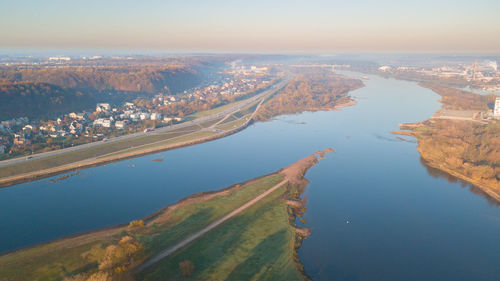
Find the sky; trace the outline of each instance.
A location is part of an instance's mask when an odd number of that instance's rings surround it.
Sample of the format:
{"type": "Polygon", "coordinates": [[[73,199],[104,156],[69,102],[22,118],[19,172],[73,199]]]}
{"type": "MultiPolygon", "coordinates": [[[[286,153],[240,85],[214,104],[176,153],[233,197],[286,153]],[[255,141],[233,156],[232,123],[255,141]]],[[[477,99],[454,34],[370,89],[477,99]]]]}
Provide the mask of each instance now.
{"type": "Polygon", "coordinates": [[[500,0],[425,0],[415,1],[393,0],[329,0],[204,0],[11,0],[0,0],[0,48],[65,49],[137,49],[193,52],[326,53],[346,52],[479,53],[500,53],[500,0]]]}

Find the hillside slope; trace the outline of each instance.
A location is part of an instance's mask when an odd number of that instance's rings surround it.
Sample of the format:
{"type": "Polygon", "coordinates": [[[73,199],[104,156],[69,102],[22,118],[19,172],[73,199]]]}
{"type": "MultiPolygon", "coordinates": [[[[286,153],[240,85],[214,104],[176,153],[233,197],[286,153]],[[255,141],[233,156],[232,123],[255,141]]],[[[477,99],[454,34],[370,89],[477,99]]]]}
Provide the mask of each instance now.
{"type": "Polygon", "coordinates": [[[26,116],[31,119],[44,118],[53,118],[61,114],[92,108],[96,104],[96,99],[92,94],[45,83],[27,82],[23,83],[0,83],[0,120],[4,120],[13,118],[26,116]]]}

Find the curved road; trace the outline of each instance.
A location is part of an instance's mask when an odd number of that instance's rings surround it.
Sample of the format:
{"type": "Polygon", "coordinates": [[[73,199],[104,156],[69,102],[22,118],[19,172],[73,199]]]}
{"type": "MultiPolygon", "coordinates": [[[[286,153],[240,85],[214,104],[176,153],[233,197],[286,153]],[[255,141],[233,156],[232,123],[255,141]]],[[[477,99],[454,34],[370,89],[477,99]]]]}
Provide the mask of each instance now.
{"type": "Polygon", "coordinates": [[[148,133],[141,132],[117,137],[110,139],[105,142],[94,142],[52,151],[35,154],[30,157],[22,157],[0,161],[0,168],[17,164],[45,158],[65,153],[72,152],[97,146],[146,135],[151,134],[168,132],[177,129],[203,123],[215,119],[237,112],[253,102],[269,95],[282,88],[290,79],[288,78],[266,90],[260,94],[242,101],[233,107],[225,111],[204,117],[199,118],[195,120],[173,125],[156,129],[154,132],[146,132],[148,133]]]}

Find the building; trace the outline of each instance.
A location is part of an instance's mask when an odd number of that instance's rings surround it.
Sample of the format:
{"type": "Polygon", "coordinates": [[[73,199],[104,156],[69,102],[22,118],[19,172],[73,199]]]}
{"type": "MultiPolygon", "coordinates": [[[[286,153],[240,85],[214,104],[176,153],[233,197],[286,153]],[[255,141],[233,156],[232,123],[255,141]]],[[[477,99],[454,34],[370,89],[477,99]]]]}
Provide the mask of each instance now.
{"type": "Polygon", "coordinates": [[[110,128],[112,123],[112,120],[110,119],[99,118],[95,120],[94,119],[93,125],[96,126],[101,126],[106,128],[110,128]]]}
{"type": "Polygon", "coordinates": [[[500,97],[496,97],[494,110],[493,114],[494,118],[499,119],[500,119],[500,97]]]}
{"type": "Polygon", "coordinates": [[[140,117],[141,120],[145,120],[150,119],[151,114],[147,113],[140,113],[139,117],[140,117]]]}
{"type": "Polygon", "coordinates": [[[160,120],[162,117],[163,116],[159,113],[155,113],[157,112],[153,113],[152,113],[150,117],[151,120],[160,120]]]}
{"type": "Polygon", "coordinates": [[[125,126],[129,123],[128,120],[124,120],[122,121],[116,121],[115,123],[115,127],[118,129],[124,129],[125,126]]]}
{"type": "Polygon", "coordinates": [[[391,67],[389,66],[382,66],[378,68],[380,71],[386,72],[391,70],[391,67]]]}
{"type": "Polygon", "coordinates": [[[31,144],[31,140],[26,139],[22,137],[18,137],[14,138],[14,144],[17,146],[22,146],[29,145],[31,144]]]}
{"type": "Polygon", "coordinates": [[[69,114],[69,116],[71,119],[78,120],[84,120],[88,118],[88,114],[85,112],[81,113],[77,113],[73,112],[69,114]]]}
{"type": "Polygon", "coordinates": [[[109,103],[98,103],[96,106],[96,112],[108,112],[110,109],[110,107],[109,103]]]}
{"type": "Polygon", "coordinates": [[[29,125],[25,125],[22,129],[24,131],[30,130],[31,132],[33,130],[33,126],[28,124],[29,125]]]}

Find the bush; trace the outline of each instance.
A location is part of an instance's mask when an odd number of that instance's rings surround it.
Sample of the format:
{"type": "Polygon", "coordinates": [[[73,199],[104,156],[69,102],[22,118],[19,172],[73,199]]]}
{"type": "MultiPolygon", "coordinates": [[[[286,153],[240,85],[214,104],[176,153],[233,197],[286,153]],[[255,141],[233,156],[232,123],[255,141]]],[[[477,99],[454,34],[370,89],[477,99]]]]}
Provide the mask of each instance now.
{"type": "Polygon", "coordinates": [[[194,265],[191,261],[187,260],[186,261],[180,262],[179,265],[180,270],[183,277],[188,277],[192,275],[194,271],[194,265]]]}
{"type": "Polygon", "coordinates": [[[134,220],[129,223],[129,228],[134,228],[143,227],[144,225],[144,221],[142,220],[134,220]]]}

